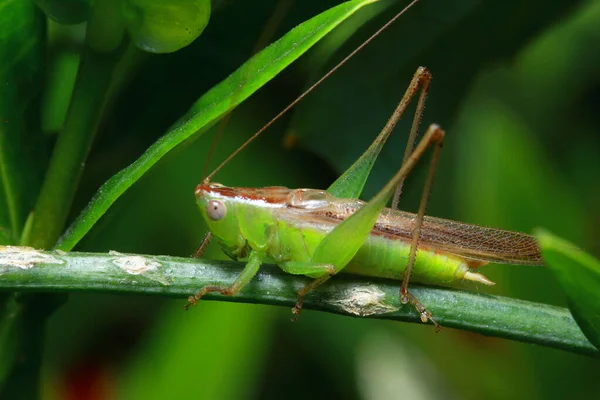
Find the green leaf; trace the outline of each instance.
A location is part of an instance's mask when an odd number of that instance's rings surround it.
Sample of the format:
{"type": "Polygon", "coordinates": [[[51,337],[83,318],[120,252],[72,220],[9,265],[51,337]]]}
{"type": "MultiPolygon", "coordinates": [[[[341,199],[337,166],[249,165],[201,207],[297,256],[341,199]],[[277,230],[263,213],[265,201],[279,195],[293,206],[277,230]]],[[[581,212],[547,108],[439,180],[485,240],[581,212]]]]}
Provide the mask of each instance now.
{"type": "Polygon", "coordinates": [[[62,232],[67,220],[76,191],[78,187],[86,160],[103,114],[107,96],[115,69],[122,53],[123,47],[119,47],[113,52],[98,53],[86,47],[63,128],[58,136],[46,174],[35,208],[28,244],[38,248],[48,248],[54,245],[62,232]]]}
{"type": "Polygon", "coordinates": [[[167,53],[176,51],[186,46],[195,40],[202,32],[208,23],[211,9],[209,0],[129,0],[124,3],[124,16],[129,34],[136,46],[148,52],[157,53],[167,53]]]}
{"type": "Polygon", "coordinates": [[[155,143],[138,159],[128,167],[115,175],[101,187],[85,209],[60,240],[57,248],[64,250],[71,250],[116,200],[157,162],[171,150],[198,132],[208,127],[247,98],[305,52],[326,34],[359,9],[374,0],[357,0],[344,3],[318,15],[294,28],[283,37],[253,57],[222,82],[210,90],[194,103],[188,112],[175,123],[162,138],[155,143]]]}
{"type": "Polygon", "coordinates": [[[569,306],[574,318],[589,341],[600,350],[600,261],[566,241],[555,236],[544,230],[539,230],[536,235],[541,247],[543,256],[547,264],[556,274],[569,300],[569,306]]]}
{"type": "Polygon", "coordinates": [[[0,240],[4,243],[17,243],[26,217],[32,206],[38,183],[36,172],[35,153],[37,141],[34,134],[39,132],[38,120],[28,113],[32,109],[41,85],[40,75],[43,52],[42,41],[45,26],[43,15],[30,1],[13,1],[0,4],[0,81],[2,85],[0,92],[0,240]]]}

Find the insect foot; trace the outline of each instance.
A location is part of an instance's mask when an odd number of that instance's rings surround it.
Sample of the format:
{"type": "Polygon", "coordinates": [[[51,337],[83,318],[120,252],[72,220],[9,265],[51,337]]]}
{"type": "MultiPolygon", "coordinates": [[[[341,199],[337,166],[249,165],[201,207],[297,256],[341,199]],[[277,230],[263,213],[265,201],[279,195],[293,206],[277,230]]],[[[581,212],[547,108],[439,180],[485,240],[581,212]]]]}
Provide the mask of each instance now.
{"type": "Polygon", "coordinates": [[[202,297],[208,293],[212,293],[217,292],[223,295],[230,296],[234,295],[237,291],[237,288],[231,287],[208,286],[204,286],[197,294],[188,297],[188,302],[184,308],[187,311],[191,306],[195,306],[202,297]]]}
{"type": "Polygon", "coordinates": [[[188,298],[188,302],[184,307],[185,311],[188,311],[191,306],[196,306],[199,299],[200,298],[196,298],[196,296],[189,296],[188,298]]]}
{"type": "Polygon", "coordinates": [[[438,332],[441,330],[441,326],[433,319],[432,315],[418,300],[414,295],[407,291],[403,291],[401,287],[400,296],[400,300],[402,304],[410,303],[416,310],[420,314],[420,318],[423,323],[428,323],[426,322],[431,321],[435,328],[436,332],[438,332]]]}
{"type": "Polygon", "coordinates": [[[299,294],[297,298],[297,301],[295,305],[292,310],[293,317],[291,319],[292,322],[297,322],[298,318],[301,313],[304,301],[304,296],[299,294]]]}

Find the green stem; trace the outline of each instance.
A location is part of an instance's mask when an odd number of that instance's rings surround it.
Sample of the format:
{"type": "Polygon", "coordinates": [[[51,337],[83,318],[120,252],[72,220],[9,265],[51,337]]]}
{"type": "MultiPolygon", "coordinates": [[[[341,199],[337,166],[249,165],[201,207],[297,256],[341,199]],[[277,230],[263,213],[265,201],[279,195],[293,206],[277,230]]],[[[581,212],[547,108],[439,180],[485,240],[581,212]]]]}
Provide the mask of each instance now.
{"type": "Polygon", "coordinates": [[[48,248],[54,245],[63,229],[91,146],[106,103],[114,71],[129,42],[124,33],[120,2],[116,0],[98,0],[93,4],[86,32],[86,42],[77,79],[63,129],[59,135],[35,209],[30,240],[29,244],[37,248],[48,248]]]}
{"type": "Polygon", "coordinates": [[[58,138],[42,188],[36,205],[30,244],[38,248],[49,248],[55,243],[63,229],[81,176],[86,158],[94,138],[102,113],[112,74],[119,57],[117,51],[106,54],[99,54],[87,48],[83,59],[64,127],[58,138]]]}
{"type": "MultiPolygon", "coordinates": [[[[43,252],[27,248],[8,247],[0,249],[0,290],[17,291],[74,292],[95,292],[157,295],[186,298],[205,285],[228,285],[240,274],[242,264],[233,262],[211,261],[163,256],[141,256],[114,254],[43,252]]],[[[497,296],[448,289],[414,286],[411,290],[429,309],[442,326],[468,330],[486,335],[511,339],[598,357],[600,353],[583,335],[567,309],[497,296]]],[[[411,306],[399,304],[398,282],[340,275],[306,297],[304,308],[320,310],[334,313],[412,322],[420,322],[419,316],[411,306]]],[[[275,267],[264,266],[258,276],[235,297],[214,295],[205,297],[219,300],[291,306],[296,302],[296,291],[304,285],[309,278],[285,274],[275,267]]]]}

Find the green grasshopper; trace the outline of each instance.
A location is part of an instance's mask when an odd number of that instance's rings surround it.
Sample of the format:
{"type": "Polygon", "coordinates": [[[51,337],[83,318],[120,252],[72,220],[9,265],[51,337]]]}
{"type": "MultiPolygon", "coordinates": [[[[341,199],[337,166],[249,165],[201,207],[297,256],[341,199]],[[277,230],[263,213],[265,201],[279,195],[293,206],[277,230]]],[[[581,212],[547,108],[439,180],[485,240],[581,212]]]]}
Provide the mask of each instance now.
{"type": "MultiPolygon", "coordinates": [[[[535,239],[530,235],[424,216],[445,132],[435,124],[430,125],[418,144],[414,147],[431,77],[429,70],[419,67],[394,112],[381,132],[361,157],[326,190],[308,189],[289,189],[284,187],[234,188],[211,182],[212,177],[237,151],[203,181],[195,190],[197,203],[210,230],[198,251],[199,255],[213,236],[227,255],[234,259],[248,261],[236,281],[227,287],[207,286],[189,298],[186,308],[197,303],[205,294],[215,292],[230,296],[237,294],[256,274],[264,261],[274,262],[285,272],[315,278],[298,292],[297,301],[292,311],[296,320],[301,311],[305,295],[338,273],[345,272],[367,276],[402,279],[399,292],[401,302],[415,307],[424,323],[430,321],[439,329],[431,314],[408,289],[409,281],[446,286],[465,280],[491,285],[495,284],[475,269],[490,262],[526,265],[542,265],[542,259],[535,239]],[[376,158],[408,104],[418,94],[417,105],[402,165],[389,182],[368,202],[358,200],[376,158]],[[418,212],[414,214],[397,210],[397,206],[404,179],[430,146],[433,152],[418,212]],[[392,208],[385,207],[393,196],[392,208]]],[[[359,48],[381,33],[381,28],[359,48]]],[[[251,138],[255,138],[264,128],[251,138]]]]}

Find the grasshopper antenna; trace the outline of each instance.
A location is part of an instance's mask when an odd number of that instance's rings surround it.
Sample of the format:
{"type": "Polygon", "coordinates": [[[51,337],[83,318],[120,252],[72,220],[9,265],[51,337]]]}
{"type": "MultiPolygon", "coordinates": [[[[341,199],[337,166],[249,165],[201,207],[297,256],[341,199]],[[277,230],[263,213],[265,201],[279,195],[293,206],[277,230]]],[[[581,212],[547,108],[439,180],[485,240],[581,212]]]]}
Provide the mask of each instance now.
{"type": "Polygon", "coordinates": [[[330,76],[384,31],[400,17],[420,0],[413,0],[391,19],[368,38],[347,56],[324,75],[274,117],[249,138],[237,149],[231,154],[214,170],[204,179],[203,183],[208,184],[214,175],[241,151],[253,141],[263,132],[279,119],[330,76]]]}
{"type": "MultiPolygon", "coordinates": [[[[266,46],[290,8],[293,3],[293,0],[285,0],[278,3],[277,7],[269,19],[258,40],[252,52],[252,56],[259,51],[266,46]]],[[[226,113],[224,117],[220,121],[217,133],[212,141],[204,167],[203,171],[201,176],[206,177],[208,166],[218,143],[231,116],[233,110],[226,113]]],[[[203,180],[205,181],[210,178],[207,177],[203,180]]]]}

